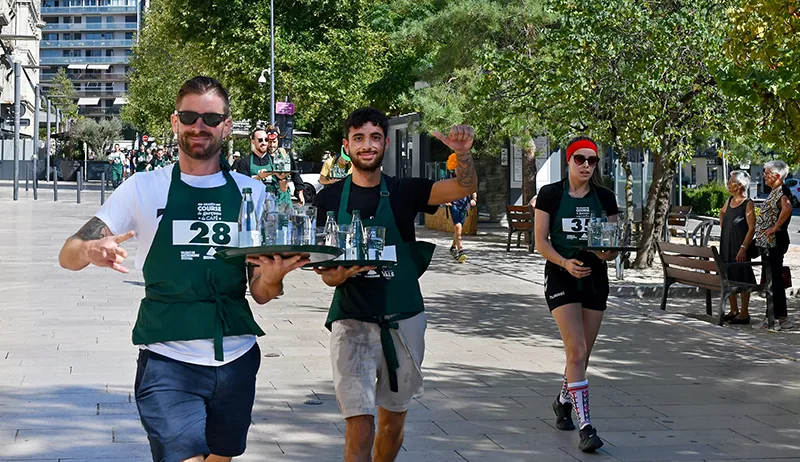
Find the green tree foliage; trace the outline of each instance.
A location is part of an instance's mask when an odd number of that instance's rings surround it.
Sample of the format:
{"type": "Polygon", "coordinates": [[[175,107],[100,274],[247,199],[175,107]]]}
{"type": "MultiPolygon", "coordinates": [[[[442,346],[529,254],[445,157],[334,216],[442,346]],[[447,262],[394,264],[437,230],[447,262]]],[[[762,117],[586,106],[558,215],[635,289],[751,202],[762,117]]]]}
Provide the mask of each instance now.
{"type": "Polygon", "coordinates": [[[60,68],[52,80],[48,93],[52,102],[53,105],[61,111],[62,115],[68,119],[76,119],[78,116],[78,108],[76,101],[78,98],[78,94],[72,82],[67,75],[64,68],[60,68]]]}
{"type": "Polygon", "coordinates": [[[800,2],[785,0],[761,0],[757,1],[735,0],[726,13],[726,19],[730,22],[724,47],[727,59],[719,64],[719,84],[727,93],[736,96],[737,109],[742,113],[755,115],[746,119],[745,132],[756,134],[768,145],[784,150],[784,158],[791,163],[796,163],[800,157],[800,2]]]}
{"type": "Polygon", "coordinates": [[[89,149],[94,152],[98,159],[103,159],[112,146],[114,142],[120,138],[122,131],[122,123],[120,119],[116,118],[102,120],[98,122],[93,119],[87,118],[79,118],[72,124],[68,133],[68,137],[71,144],[79,146],[85,142],[89,149]]]}
{"type": "Polygon", "coordinates": [[[726,111],[727,101],[718,88],[709,63],[719,59],[721,41],[716,31],[720,25],[718,2],[702,0],[641,2],[636,0],[616,0],[611,4],[598,0],[548,0],[545,7],[554,20],[539,34],[535,53],[524,54],[509,50],[497,50],[494,70],[507,86],[532,89],[528,109],[536,113],[556,140],[566,140],[570,135],[589,133],[624,154],[629,147],[646,149],[654,163],[652,180],[643,214],[643,240],[635,265],[648,266],[652,263],[655,238],[663,227],[677,162],[693,152],[693,141],[705,133],[728,133],[734,120],[726,111]]]}

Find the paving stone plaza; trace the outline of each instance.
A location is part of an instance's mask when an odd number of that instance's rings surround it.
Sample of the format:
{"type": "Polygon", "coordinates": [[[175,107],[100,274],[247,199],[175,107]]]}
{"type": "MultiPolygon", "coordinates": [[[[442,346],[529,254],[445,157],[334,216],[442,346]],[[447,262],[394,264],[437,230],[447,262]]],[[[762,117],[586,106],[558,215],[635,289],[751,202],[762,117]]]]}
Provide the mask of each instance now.
{"type": "MultiPolygon", "coordinates": [[[[421,281],[428,314],[427,347],[424,360],[425,392],[410,408],[404,444],[398,460],[419,462],[448,461],[637,461],[800,460],[800,369],[794,349],[763,336],[745,336],[676,314],[657,317],[637,299],[612,298],[589,368],[593,422],[606,445],[594,455],[577,450],[578,433],[556,431],[551,404],[560,387],[564,356],[559,334],[544,302],[542,280],[524,275],[542,272],[543,259],[520,251],[507,254],[498,242],[495,262],[486,254],[460,265],[448,255],[446,234],[420,230],[420,234],[439,243],[433,264],[421,281]]],[[[99,194],[87,190],[82,205],[75,204],[74,189],[53,203],[51,193],[42,191],[38,203],[22,189],[19,202],[12,202],[8,183],[0,186],[0,461],[149,461],[149,449],[132,396],[137,349],[131,342],[131,330],[143,291],[141,271],[133,270],[126,275],[93,267],[77,274],[60,269],[56,258],[63,241],[91,217],[99,206],[99,194]]],[[[263,354],[248,449],[241,461],[341,461],[344,425],[334,397],[328,348],[328,332],[322,324],[333,292],[311,271],[296,271],[287,278],[285,296],[253,310],[266,335],[258,339],[263,354]]],[[[136,241],[124,244],[135,255],[136,241]]]]}

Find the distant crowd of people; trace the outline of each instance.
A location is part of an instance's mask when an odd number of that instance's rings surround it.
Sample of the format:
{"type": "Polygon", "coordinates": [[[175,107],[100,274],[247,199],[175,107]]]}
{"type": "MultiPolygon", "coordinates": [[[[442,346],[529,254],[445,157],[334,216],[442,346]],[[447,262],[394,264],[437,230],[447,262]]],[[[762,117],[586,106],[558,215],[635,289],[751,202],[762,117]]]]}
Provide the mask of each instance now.
{"type": "Polygon", "coordinates": [[[177,160],[177,152],[168,151],[162,146],[154,144],[148,147],[141,143],[138,149],[121,149],[119,144],[115,144],[113,149],[108,155],[108,161],[112,166],[112,184],[114,188],[118,187],[122,182],[136,173],[155,170],[163,168],[171,164],[177,160]]]}

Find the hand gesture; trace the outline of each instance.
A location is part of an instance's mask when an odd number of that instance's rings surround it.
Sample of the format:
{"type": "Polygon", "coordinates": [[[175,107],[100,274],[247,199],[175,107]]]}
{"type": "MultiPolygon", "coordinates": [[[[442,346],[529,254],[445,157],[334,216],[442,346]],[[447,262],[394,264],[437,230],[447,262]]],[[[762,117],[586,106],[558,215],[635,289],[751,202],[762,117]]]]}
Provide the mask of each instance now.
{"type": "Polygon", "coordinates": [[[271,174],[265,169],[263,169],[259,171],[257,177],[262,180],[266,179],[271,174]]]}
{"type": "Polygon", "coordinates": [[[89,261],[96,266],[101,267],[108,267],[125,274],[129,273],[128,269],[120,264],[128,257],[128,252],[119,245],[134,236],[135,232],[131,230],[124,234],[120,235],[111,235],[98,240],[89,241],[87,252],[89,261]]]}
{"type": "Polygon", "coordinates": [[[260,273],[259,280],[265,284],[270,285],[277,285],[281,284],[286,274],[310,262],[309,258],[303,258],[299,255],[284,259],[279,255],[267,256],[263,255],[257,256],[247,256],[247,262],[260,267],[260,273]]]}
{"type": "Polygon", "coordinates": [[[451,128],[448,137],[437,131],[436,131],[431,134],[457,154],[464,154],[469,153],[474,141],[474,132],[473,128],[467,125],[458,125],[451,128]]]}
{"type": "Polygon", "coordinates": [[[376,267],[368,266],[357,266],[347,267],[339,266],[335,268],[315,268],[314,271],[321,276],[324,283],[329,286],[334,287],[338,286],[345,282],[348,279],[358,273],[365,272],[376,269],[376,267]]]}
{"type": "Polygon", "coordinates": [[[576,259],[567,259],[564,263],[563,267],[573,276],[580,279],[590,275],[592,268],[584,267],[582,262],[576,259]]]}

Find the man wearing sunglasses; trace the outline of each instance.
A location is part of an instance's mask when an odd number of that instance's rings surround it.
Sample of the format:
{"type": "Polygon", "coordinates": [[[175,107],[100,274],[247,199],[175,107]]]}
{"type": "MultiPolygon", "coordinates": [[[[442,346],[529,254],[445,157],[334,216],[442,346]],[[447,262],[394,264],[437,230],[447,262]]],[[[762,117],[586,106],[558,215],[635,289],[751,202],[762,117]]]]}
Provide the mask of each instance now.
{"type": "MultiPolygon", "coordinates": [[[[251,419],[260,354],[255,337],[264,334],[254,319],[245,295],[248,285],[248,271],[243,258],[223,260],[213,257],[218,249],[238,246],[237,222],[244,188],[253,190],[259,214],[264,195],[264,186],[259,182],[224,168],[221,156],[222,142],[232,128],[227,90],[216,80],[208,77],[194,77],[180,88],[171,122],[179,147],[179,162],[151,172],[138,174],[120,186],[92,219],[66,242],[58,259],[63,267],[76,271],[92,264],[128,273],[122,264],[128,253],[119,245],[136,234],[139,240],[136,264],[143,272],[145,292],[133,331],[133,341],[140,349],[134,391],[142,423],[147,433],[154,462],[226,462],[244,452],[251,419]]],[[[264,304],[281,293],[283,277],[309,260],[258,257],[247,259],[253,266],[249,272],[249,290],[256,303],[264,304]]]]}
{"type": "Polygon", "coordinates": [[[255,130],[251,135],[252,152],[237,163],[236,170],[240,173],[259,179],[267,185],[267,190],[273,193],[278,201],[291,204],[292,196],[288,183],[291,180],[295,187],[295,196],[301,205],[306,204],[303,192],[303,182],[295,167],[293,159],[284,149],[278,147],[278,130],[270,126],[265,129],[260,128],[255,130]]]}

